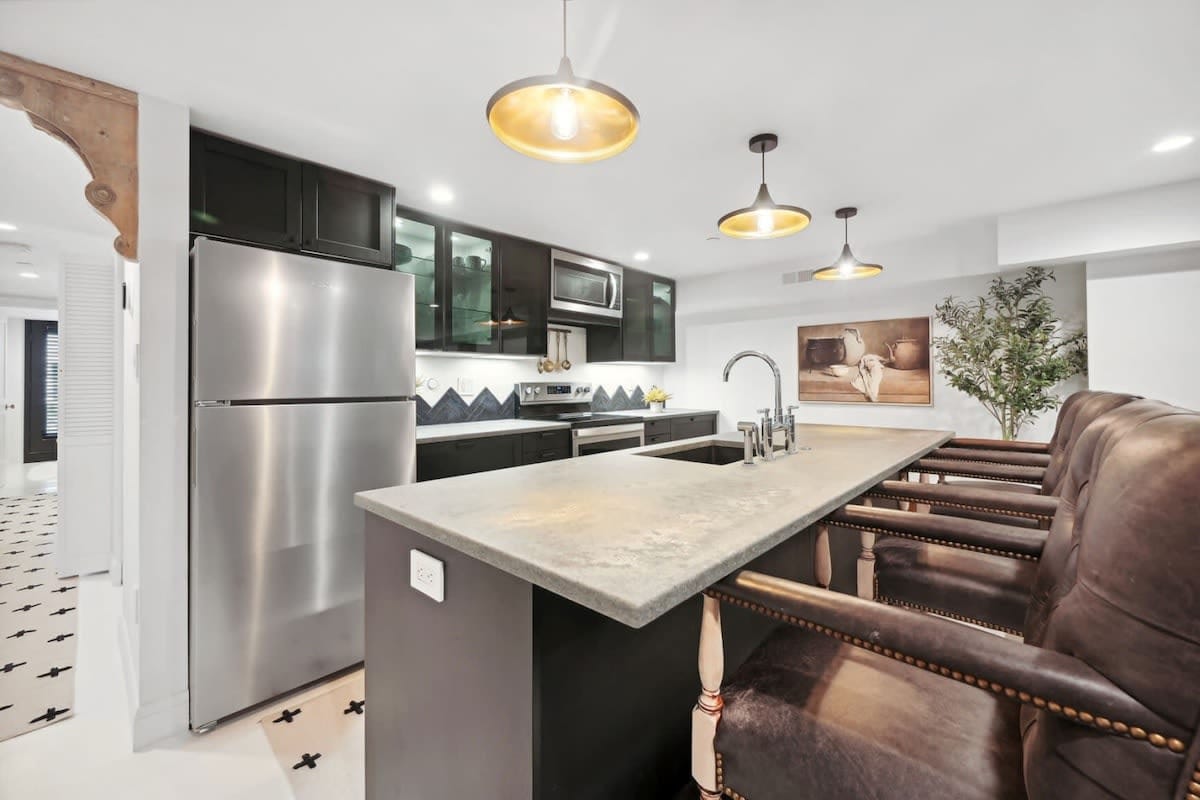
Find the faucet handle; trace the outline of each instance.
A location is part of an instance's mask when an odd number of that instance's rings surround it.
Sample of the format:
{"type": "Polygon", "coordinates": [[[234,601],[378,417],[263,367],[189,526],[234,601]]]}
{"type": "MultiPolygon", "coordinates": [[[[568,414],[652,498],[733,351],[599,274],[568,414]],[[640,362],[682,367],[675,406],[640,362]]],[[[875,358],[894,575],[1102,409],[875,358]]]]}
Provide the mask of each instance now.
{"type": "Polygon", "coordinates": [[[761,408],[757,409],[757,413],[764,416],[768,415],[772,412],[770,408],[761,408]]]}
{"type": "Polygon", "coordinates": [[[797,404],[790,404],[786,406],[786,408],[789,412],[792,411],[799,409],[801,407],[797,404]]]}

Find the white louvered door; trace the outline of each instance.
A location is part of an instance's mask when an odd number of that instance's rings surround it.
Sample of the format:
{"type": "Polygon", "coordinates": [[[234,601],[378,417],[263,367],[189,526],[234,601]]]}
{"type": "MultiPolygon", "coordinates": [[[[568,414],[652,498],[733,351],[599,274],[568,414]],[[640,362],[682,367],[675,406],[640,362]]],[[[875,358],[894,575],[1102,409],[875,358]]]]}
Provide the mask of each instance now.
{"type": "Polygon", "coordinates": [[[114,472],[116,395],[115,342],[119,316],[114,265],[62,263],[60,283],[59,319],[58,436],[60,502],[57,571],[61,576],[106,571],[109,567],[117,482],[114,472]]]}

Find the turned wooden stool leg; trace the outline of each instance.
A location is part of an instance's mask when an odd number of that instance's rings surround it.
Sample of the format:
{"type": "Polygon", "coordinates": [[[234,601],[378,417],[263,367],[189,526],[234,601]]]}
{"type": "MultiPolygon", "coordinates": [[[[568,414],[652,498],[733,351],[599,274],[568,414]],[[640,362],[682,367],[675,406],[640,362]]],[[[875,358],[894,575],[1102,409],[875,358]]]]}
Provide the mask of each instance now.
{"type": "MultiPolygon", "coordinates": [[[[874,576],[875,566],[875,556],[874,549],[876,541],[876,534],[865,531],[860,531],[861,548],[857,564],[857,593],[860,598],[875,600],[874,576]]],[[[862,504],[866,506],[874,505],[871,498],[862,498],[862,504]]]]}
{"type": "Polygon", "coordinates": [[[816,584],[820,587],[826,589],[830,587],[832,572],[832,567],[829,534],[829,528],[827,524],[821,523],[816,526],[816,534],[814,540],[814,573],[816,584]]]}
{"type": "MultiPolygon", "coordinates": [[[[939,483],[940,476],[935,474],[925,473],[920,473],[920,483],[935,484],[939,483]]],[[[919,513],[929,514],[932,508],[928,504],[916,503],[912,503],[910,510],[919,513]]]]}
{"type": "Polygon", "coordinates": [[[724,660],[720,605],[718,600],[704,596],[699,645],[699,671],[702,690],[692,716],[692,772],[702,800],[715,800],[720,797],[723,778],[715,749],[715,736],[723,705],[720,689],[723,678],[724,660]]]}

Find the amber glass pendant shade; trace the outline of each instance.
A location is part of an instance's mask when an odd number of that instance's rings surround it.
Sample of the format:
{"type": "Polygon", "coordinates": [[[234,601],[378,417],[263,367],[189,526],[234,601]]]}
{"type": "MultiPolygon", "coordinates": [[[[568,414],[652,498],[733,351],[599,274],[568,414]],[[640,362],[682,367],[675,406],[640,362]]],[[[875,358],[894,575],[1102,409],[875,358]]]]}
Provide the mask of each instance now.
{"type": "Polygon", "coordinates": [[[560,163],[589,163],[613,157],[628,148],[636,138],[640,123],[639,113],[631,101],[612,87],[575,76],[566,53],[566,6],[564,0],[563,21],[563,55],[557,73],[516,80],[502,87],[489,99],[486,112],[489,125],[498,139],[513,150],[533,158],[560,163]]]}
{"type": "Polygon", "coordinates": [[[749,141],[749,149],[762,157],[762,180],[756,199],[750,206],[730,212],[718,219],[718,228],[720,232],[733,238],[746,239],[765,239],[778,238],[798,233],[806,228],[811,220],[811,214],[802,207],[777,204],[770,195],[765,179],[765,153],[776,148],[779,138],[773,134],[758,134],[749,141]]]}
{"type": "Polygon", "coordinates": [[[874,277],[882,273],[883,269],[882,265],[862,262],[854,256],[848,243],[848,219],[857,214],[857,208],[849,207],[836,210],[835,215],[844,222],[844,246],[838,259],[831,265],[814,271],[811,277],[815,280],[851,280],[874,277]]]}

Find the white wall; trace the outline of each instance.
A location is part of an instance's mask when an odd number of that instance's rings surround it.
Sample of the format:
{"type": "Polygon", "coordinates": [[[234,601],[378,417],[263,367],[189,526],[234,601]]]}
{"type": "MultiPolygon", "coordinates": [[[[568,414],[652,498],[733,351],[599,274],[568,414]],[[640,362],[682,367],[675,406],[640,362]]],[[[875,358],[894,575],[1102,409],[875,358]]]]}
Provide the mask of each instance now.
{"type": "Polygon", "coordinates": [[[1089,331],[1089,372],[1093,387],[1130,392],[1200,410],[1200,327],[1197,323],[1200,300],[1200,247],[1177,251],[1089,261],[1087,265],[1087,302],[1089,319],[1096,321],[1089,331]]]}
{"type": "Polygon", "coordinates": [[[188,211],[189,117],[187,107],[142,94],[139,98],[138,141],[139,175],[139,295],[134,317],[138,321],[139,363],[136,397],[140,431],[137,440],[137,538],[127,552],[120,640],[123,648],[129,698],[133,709],[133,745],[137,749],[188,728],[188,617],[187,613],[188,403],[188,211]]]}
{"type": "MultiPolygon", "coordinates": [[[[554,324],[550,327],[571,330],[564,353],[573,364],[570,370],[542,374],[537,371],[537,358],[519,358],[471,357],[418,354],[416,366],[418,377],[435,380],[437,387],[423,386],[417,392],[432,406],[447,389],[454,388],[468,403],[486,387],[502,403],[517,382],[538,381],[591,382],[595,387],[604,386],[611,394],[617,386],[623,386],[628,393],[637,385],[644,391],[663,382],[663,366],[642,365],[586,364],[586,329],[554,324]]],[[[550,339],[550,356],[556,356],[553,334],[550,339]]]]}
{"type": "Polygon", "coordinates": [[[1045,263],[1154,248],[1177,246],[1200,242],[1200,179],[1184,182],[1086,199],[1004,215],[998,218],[998,263],[1004,265],[1045,263]]]}
{"type": "MultiPolygon", "coordinates": [[[[730,356],[742,349],[762,350],[779,362],[783,378],[784,403],[796,402],[798,377],[797,326],[802,325],[932,315],[935,304],[947,296],[978,296],[984,292],[993,275],[975,275],[912,283],[886,252],[860,254],[879,260],[893,273],[891,284],[876,281],[827,284],[811,282],[783,287],[778,273],[773,273],[776,284],[768,295],[771,274],[730,274],[683,282],[680,286],[679,364],[666,370],[666,389],[675,393],[679,406],[719,408],[719,429],[731,431],[739,420],[757,420],[756,409],[772,405],[773,385],[770,370],[756,359],[736,365],[728,383],[722,383],[722,368],[730,356]]],[[[797,412],[800,422],[949,429],[966,436],[999,437],[999,427],[977,401],[949,387],[939,375],[934,377],[933,406],[894,406],[859,404],[804,403],[797,412]]],[[[1057,281],[1048,287],[1061,319],[1080,328],[1086,324],[1083,265],[1057,268],[1057,281]]],[[[1022,438],[1049,439],[1056,417],[1052,412],[1021,432],[1022,438]]],[[[966,254],[956,247],[929,248],[929,252],[957,258],[966,254]]],[[[1083,386],[1084,380],[1077,378],[1062,387],[1063,395],[1083,386]]],[[[984,248],[978,258],[995,258],[984,248]]],[[[933,335],[945,333],[934,323],[933,335]]],[[[948,272],[952,265],[943,263],[940,268],[948,272]]]]}

